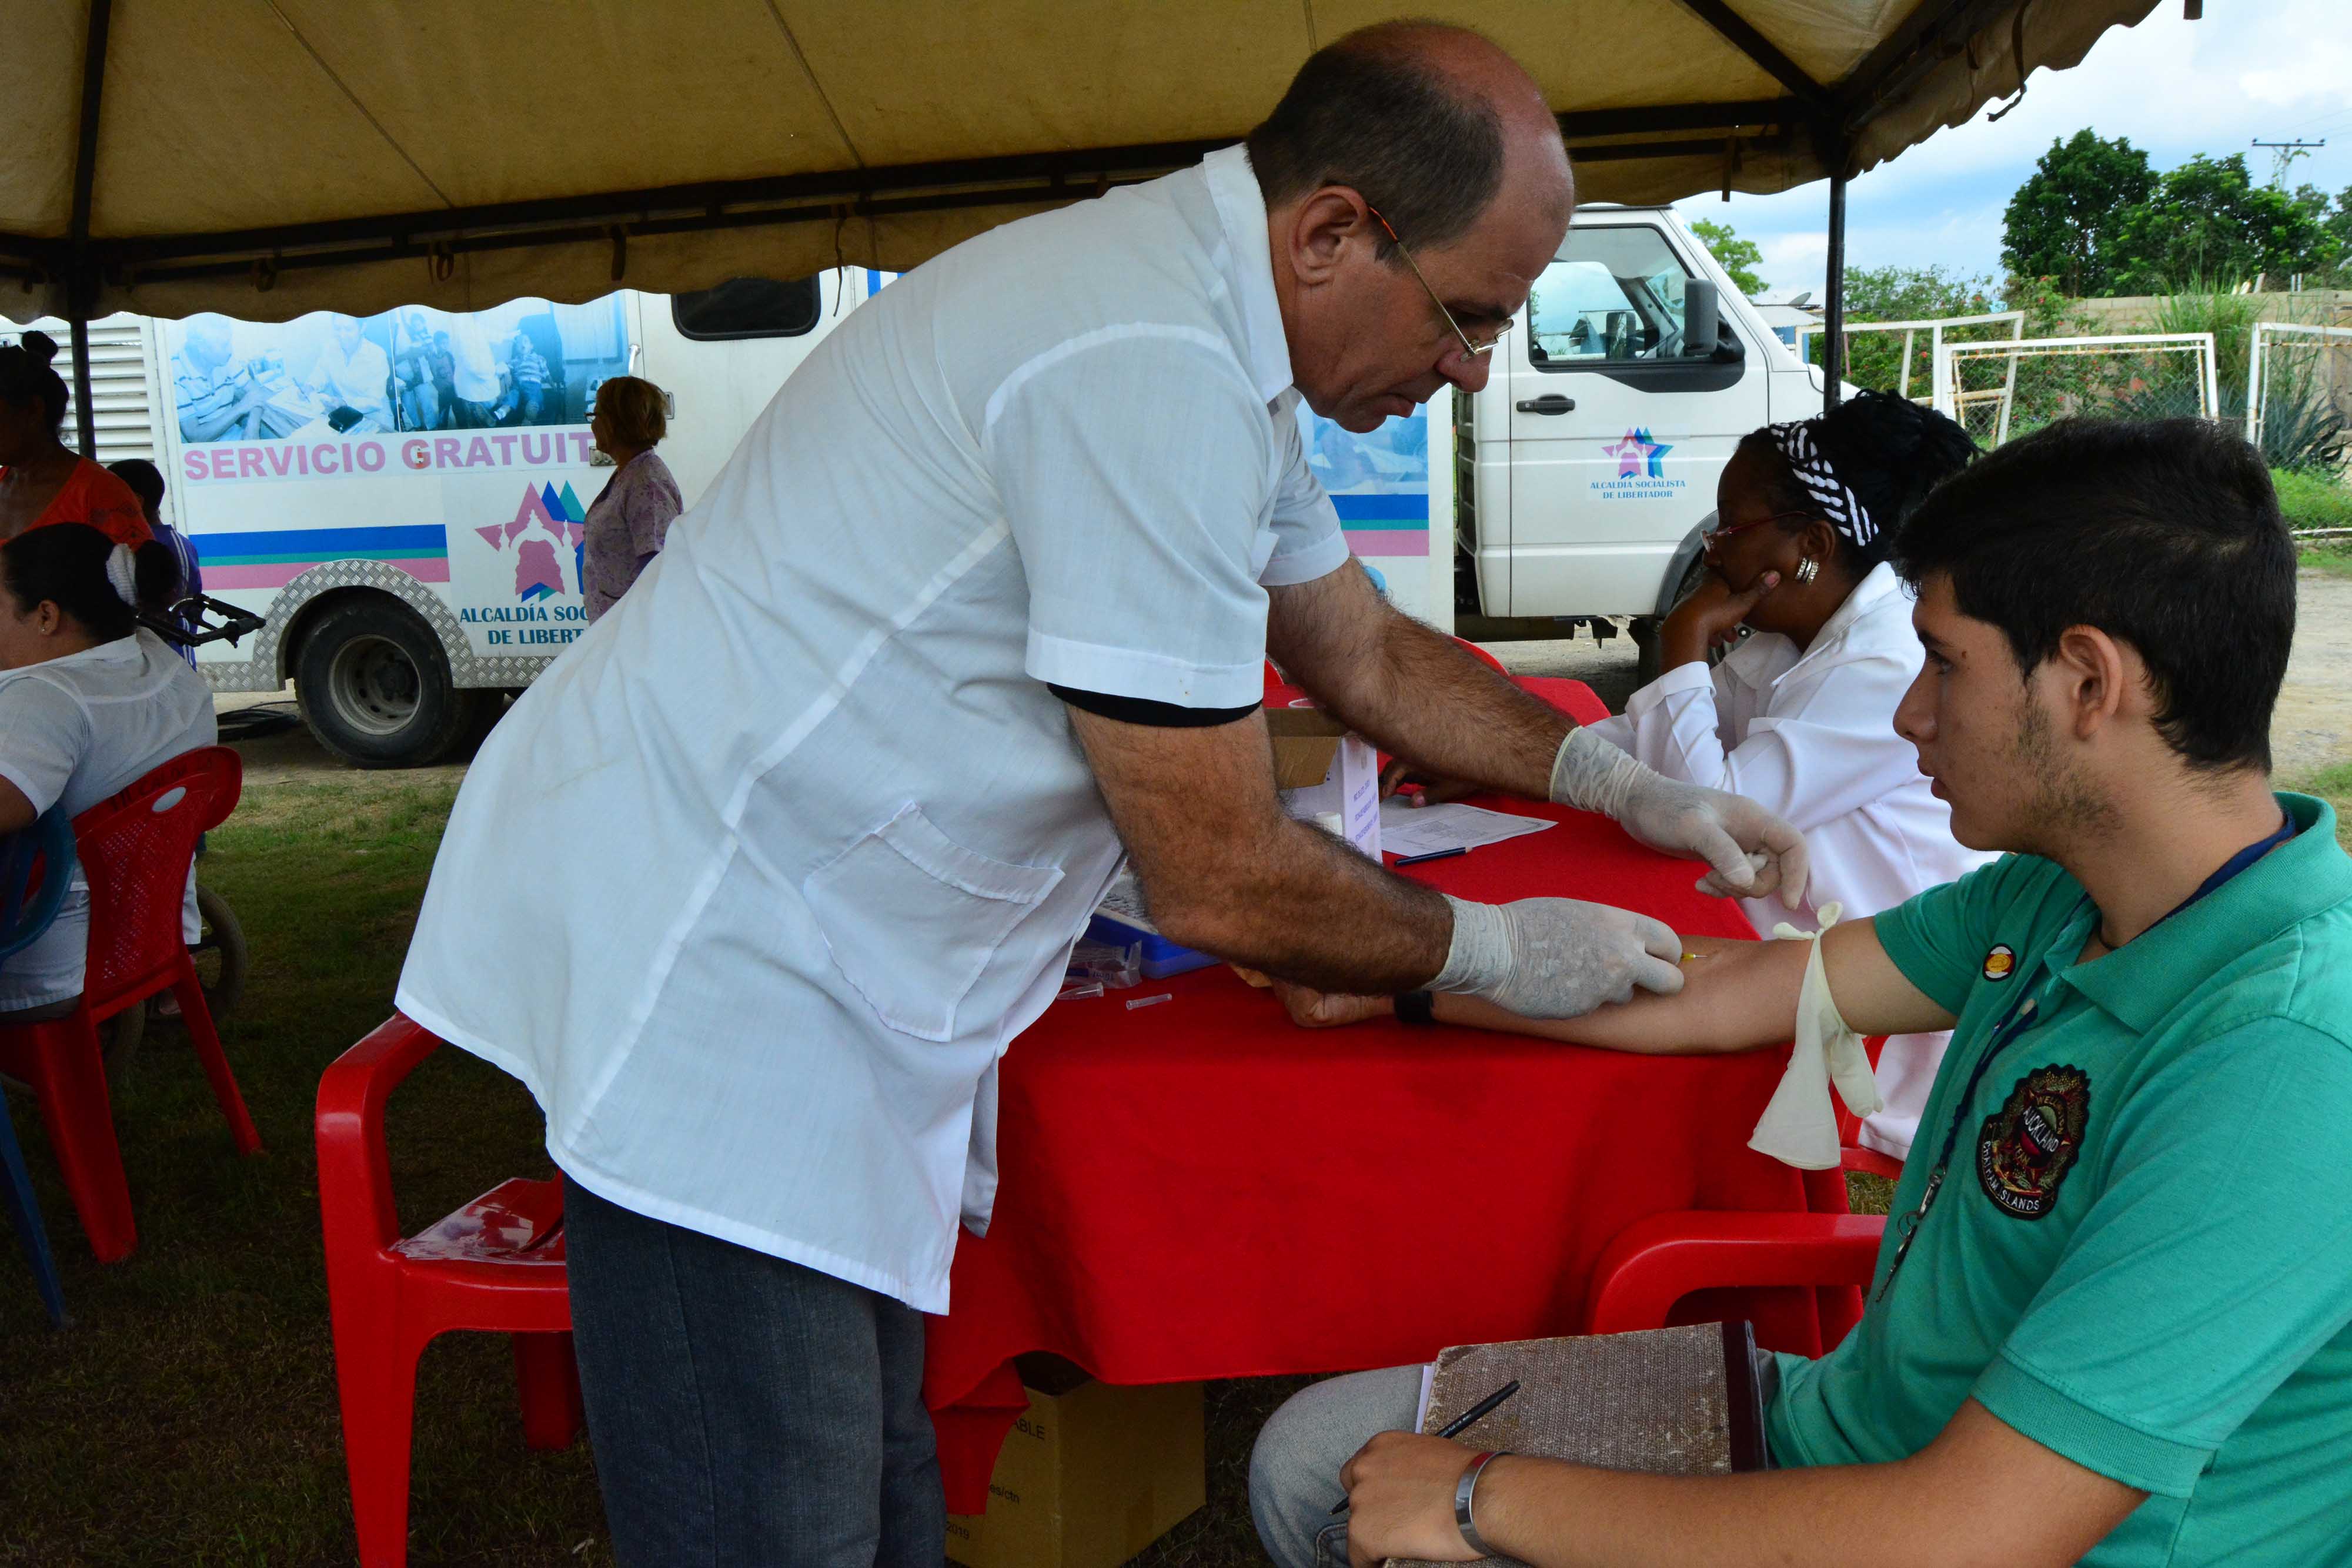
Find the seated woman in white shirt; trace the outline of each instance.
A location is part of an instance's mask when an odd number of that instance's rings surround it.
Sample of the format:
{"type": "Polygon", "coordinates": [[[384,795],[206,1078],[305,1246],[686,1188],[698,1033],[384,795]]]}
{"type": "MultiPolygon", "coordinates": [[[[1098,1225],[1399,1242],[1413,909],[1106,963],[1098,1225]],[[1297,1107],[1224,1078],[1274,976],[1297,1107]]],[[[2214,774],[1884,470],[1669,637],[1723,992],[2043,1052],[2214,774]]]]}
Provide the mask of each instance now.
{"type": "MultiPolygon", "coordinates": [[[[166,601],[178,569],[163,545],[119,546],[89,527],[68,524],[30,530],[0,546],[0,833],[21,831],[54,804],[77,816],[179,754],[215,743],[216,730],[211,695],[201,677],[170,645],[135,623],[135,606],[166,601]]],[[[33,945],[0,962],[0,1013],[62,1012],[82,991],[89,926],[88,887],[79,871],[55,923],[33,945]]],[[[194,877],[190,875],[183,925],[194,931],[194,877]]]]}
{"type": "MultiPolygon", "coordinates": [[[[1822,907],[1835,902],[1848,920],[1874,915],[1993,858],[1961,847],[1950,835],[1948,806],[1932,795],[1911,745],[1893,729],[1895,709],[1924,664],[1906,594],[1887,562],[1889,537],[1929,490],[1977,455],[1966,432],[1947,417],[1903,399],[1868,391],[1822,417],[1758,430],[1742,440],[1717,483],[1717,524],[1707,538],[1708,578],[1660,627],[1661,677],[1633,694],[1624,714],[1593,727],[1593,731],[1667,776],[1743,795],[1789,820],[1805,834],[1812,870],[1805,906],[1792,914],[1772,900],[1742,901],[1760,936],[1783,921],[1812,930],[1822,907]],[[1710,670],[1708,648],[1731,643],[1743,622],[1754,633],[1710,670]]],[[[1889,1039],[1878,1071],[1885,1108],[1864,1123],[1863,1142],[1895,1157],[1906,1157],[1947,1038],[1939,1034],[1889,1039]]]]}

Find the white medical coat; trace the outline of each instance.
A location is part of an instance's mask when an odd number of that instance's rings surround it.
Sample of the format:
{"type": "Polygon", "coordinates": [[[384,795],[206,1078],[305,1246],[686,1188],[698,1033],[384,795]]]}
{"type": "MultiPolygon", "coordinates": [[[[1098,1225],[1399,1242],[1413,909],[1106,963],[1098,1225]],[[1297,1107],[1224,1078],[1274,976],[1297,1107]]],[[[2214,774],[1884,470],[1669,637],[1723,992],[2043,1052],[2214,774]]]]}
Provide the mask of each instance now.
{"type": "Polygon", "coordinates": [[[1238,147],[1191,171],[995,229],[933,260],[857,308],[791,378],[638,583],[527,692],[484,747],[456,803],[397,995],[410,1017],[524,1079],[547,1112],[550,1152],[571,1177],[631,1209],[811,1266],[935,1312],[944,1311],[958,1218],[983,1226],[994,1194],[995,1061],[1054,997],[1067,952],[1123,858],[1110,820],[1049,683],[1196,706],[1244,706],[1261,695],[1267,586],[1309,580],[1348,561],[1336,510],[1305,466],[1259,189],[1238,147]]]}

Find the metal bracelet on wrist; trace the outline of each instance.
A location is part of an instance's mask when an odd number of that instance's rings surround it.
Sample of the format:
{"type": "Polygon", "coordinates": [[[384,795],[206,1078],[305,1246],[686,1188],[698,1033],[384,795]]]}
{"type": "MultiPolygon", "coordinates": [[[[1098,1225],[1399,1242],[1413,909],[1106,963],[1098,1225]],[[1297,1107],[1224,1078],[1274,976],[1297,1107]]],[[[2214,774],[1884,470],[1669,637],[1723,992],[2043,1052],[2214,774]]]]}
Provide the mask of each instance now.
{"type": "Polygon", "coordinates": [[[1478,1453],[1472,1460],[1458,1481],[1454,1496],[1454,1516],[1458,1530],[1465,1544],[1483,1558],[1501,1555],[1485,1542],[1476,1530],[1475,1521],[1475,1494],[1478,1481],[1485,1469],[1495,1459],[1507,1456],[1503,1450],[1478,1453]]]}

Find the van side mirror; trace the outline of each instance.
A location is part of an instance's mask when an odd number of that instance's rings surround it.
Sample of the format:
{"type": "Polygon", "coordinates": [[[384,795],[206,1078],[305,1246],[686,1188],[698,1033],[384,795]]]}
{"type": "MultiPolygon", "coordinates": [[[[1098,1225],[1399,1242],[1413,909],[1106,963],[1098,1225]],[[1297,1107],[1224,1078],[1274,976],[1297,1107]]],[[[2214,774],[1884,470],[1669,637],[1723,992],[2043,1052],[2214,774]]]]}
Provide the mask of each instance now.
{"type": "Polygon", "coordinates": [[[1684,326],[1682,344],[1684,357],[1711,358],[1718,340],[1720,317],[1717,286],[1709,280],[1694,278],[1685,282],[1684,295],[1684,326]]]}
{"type": "Polygon", "coordinates": [[[1710,280],[1693,278],[1685,283],[1684,299],[1684,329],[1681,340],[1682,358],[1721,363],[1737,363],[1744,358],[1744,349],[1736,334],[1731,333],[1722,322],[1717,286],[1710,280]]]}

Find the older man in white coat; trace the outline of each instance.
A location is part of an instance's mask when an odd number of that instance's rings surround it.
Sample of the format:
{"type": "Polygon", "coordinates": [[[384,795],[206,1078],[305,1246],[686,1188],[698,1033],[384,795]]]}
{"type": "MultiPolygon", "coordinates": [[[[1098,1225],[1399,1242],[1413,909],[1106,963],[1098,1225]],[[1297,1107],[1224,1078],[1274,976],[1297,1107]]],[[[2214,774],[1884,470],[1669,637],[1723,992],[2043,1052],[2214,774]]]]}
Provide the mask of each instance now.
{"type": "Polygon", "coordinates": [[[1280,975],[1348,990],[1455,989],[1552,1017],[1681,982],[1676,936],[1654,920],[1567,899],[1466,904],[1397,877],[1278,810],[1258,696],[1269,651],[1330,709],[1390,748],[1451,774],[1598,809],[1741,891],[1802,882],[1802,844],[1783,821],[1734,796],[1664,780],[1376,598],[1300,451],[1298,401],[1359,432],[1486,373],[1486,357],[1559,248],[1574,197],[1558,128],[1530,79],[1485,39],[1446,27],[1388,26],[1346,38],[1312,57],[1265,127],[1193,170],[992,231],[923,266],[854,312],[791,380],[636,588],[527,694],[484,748],[454,812],[399,993],[404,1010],[530,1085],[563,1171],[577,1343],[609,1519],[625,1563],[938,1564],[944,1528],[930,1427],[920,1403],[921,1312],[944,1311],[958,1219],[982,1226],[992,1197],[996,1060],[1052,998],[1067,950],[1127,854],[1171,937],[1280,975]],[[550,816],[580,831],[550,854],[550,816]]]}

